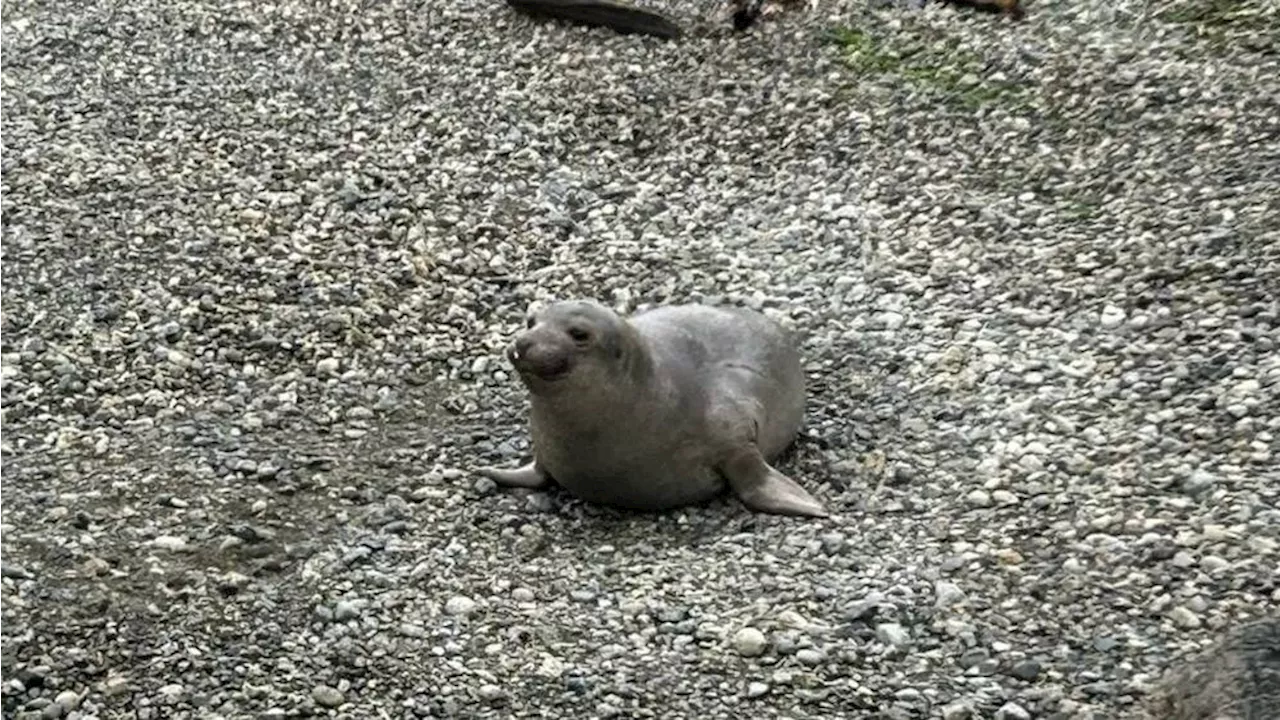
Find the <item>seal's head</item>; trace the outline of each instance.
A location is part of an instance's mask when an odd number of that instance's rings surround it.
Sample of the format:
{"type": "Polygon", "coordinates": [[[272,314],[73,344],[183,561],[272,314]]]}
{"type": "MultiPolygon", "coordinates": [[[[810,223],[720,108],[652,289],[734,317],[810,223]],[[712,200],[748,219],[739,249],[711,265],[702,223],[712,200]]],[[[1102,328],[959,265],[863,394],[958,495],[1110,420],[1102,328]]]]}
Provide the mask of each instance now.
{"type": "Polygon", "coordinates": [[[627,351],[630,328],[622,318],[608,308],[592,301],[567,301],[555,303],[527,317],[527,329],[519,334],[508,349],[508,357],[524,383],[535,394],[570,387],[593,386],[616,373],[627,351]]]}

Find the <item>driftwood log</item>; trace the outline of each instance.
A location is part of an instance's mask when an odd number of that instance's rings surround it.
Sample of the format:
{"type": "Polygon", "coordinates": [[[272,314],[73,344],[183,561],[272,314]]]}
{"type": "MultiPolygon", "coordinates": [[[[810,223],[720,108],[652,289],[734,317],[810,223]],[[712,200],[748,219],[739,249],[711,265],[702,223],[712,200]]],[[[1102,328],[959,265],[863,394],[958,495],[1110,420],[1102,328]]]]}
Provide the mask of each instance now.
{"type": "Polygon", "coordinates": [[[622,34],[644,34],[667,39],[676,39],[682,35],[681,28],[671,19],[660,13],[635,6],[619,0],[507,0],[508,5],[530,16],[558,19],[590,26],[605,27],[622,34]]]}
{"type": "MultiPolygon", "coordinates": [[[[643,34],[666,39],[678,39],[684,33],[679,25],[663,13],[638,7],[622,0],[506,0],[509,6],[530,16],[560,20],[584,25],[608,28],[622,34],[643,34]]],[[[944,3],[968,7],[978,11],[1003,14],[1019,20],[1024,15],[1020,0],[939,0],[944,3]]],[[[733,9],[733,28],[738,31],[745,31],[758,19],[767,0],[729,0],[733,9]]]]}
{"type": "Polygon", "coordinates": [[[1019,0],[942,0],[943,3],[970,8],[976,11],[989,13],[1006,15],[1013,19],[1018,20],[1022,19],[1025,13],[1019,0]]]}

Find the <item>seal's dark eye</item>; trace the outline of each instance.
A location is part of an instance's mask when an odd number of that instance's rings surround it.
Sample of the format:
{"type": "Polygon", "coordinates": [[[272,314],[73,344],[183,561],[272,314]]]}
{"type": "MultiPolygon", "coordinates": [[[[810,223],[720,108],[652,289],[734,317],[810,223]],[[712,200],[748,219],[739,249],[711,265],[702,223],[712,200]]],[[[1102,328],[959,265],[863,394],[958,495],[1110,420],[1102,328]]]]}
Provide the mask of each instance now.
{"type": "Polygon", "coordinates": [[[526,319],[526,327],[530,329],[534,327],[536,323],[536,319],[534,315],[529,315],[526,319]]]}
{"type": "Polygon", "coordinates": [[[576,342],[586,342],[590,337],[589,332],[581,328],[574,327],[569,329],[568,332],[569,336],[576,342]]]}

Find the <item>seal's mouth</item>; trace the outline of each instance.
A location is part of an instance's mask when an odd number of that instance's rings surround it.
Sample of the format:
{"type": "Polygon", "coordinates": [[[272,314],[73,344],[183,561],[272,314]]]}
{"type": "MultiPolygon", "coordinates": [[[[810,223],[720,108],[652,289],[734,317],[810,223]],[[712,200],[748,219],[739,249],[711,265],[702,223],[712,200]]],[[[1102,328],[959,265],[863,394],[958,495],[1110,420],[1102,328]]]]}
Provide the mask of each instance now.
{"type": "Polygon", "coordinates": [[[555,382],[564,379],[570,374],[567,367],[562,370],[550,372],[541,372],[533,371],[521,373],[527,376],[532,376],[543,382],[555,382]]]}

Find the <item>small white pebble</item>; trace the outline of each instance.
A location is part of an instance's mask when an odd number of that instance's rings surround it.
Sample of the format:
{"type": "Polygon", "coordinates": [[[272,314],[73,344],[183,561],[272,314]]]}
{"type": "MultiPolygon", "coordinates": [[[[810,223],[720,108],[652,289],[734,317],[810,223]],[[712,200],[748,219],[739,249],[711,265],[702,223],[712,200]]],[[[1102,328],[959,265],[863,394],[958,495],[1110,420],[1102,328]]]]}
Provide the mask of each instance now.
{"type": "Polygon", "coordinates": [[[476,601],[466,596],[454,596],[447,601],[444,608],[446,613],[457,616],[465,616],[470,614],[476,609],[477,605],[476,601]]]}
{"type": "Polygon", "coordinates": [[[1107,305],[1102,311],[1100,315],[1099,322],[1101,326],[1107,329],[1113,329],[1119,327],[1124,321],[1126,316],[1124,310],[1112,305],[1107,305]]]}
{"type": "Polygon", "coordinates": [[[744,657],[755,657],[763,654],[767,645],[767,639],[760,630],[750,627],[746,627],[737,631],[733,637],[733,645],[738,654],[744,657]]]}

